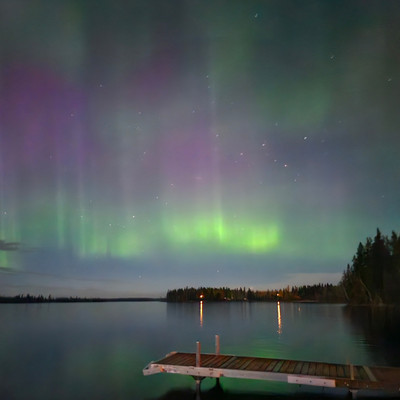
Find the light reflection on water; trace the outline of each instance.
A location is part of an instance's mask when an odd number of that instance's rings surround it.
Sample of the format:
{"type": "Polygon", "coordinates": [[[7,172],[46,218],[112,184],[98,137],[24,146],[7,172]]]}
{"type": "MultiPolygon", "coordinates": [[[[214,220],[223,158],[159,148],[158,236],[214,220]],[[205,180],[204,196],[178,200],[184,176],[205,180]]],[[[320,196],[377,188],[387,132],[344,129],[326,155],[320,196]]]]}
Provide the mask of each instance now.
{"type": "MultiPolygon", "coordinates": [[[[0,316],[2,323],[0,334],[0,399],[152,399],[171,398],[171,391],[180,398],[193,398],[193,378],[171,375],[142,376],[142,369],[149,362],[160,358],[172,350],[196,352],[196,341],[200,341],[203,352],[215,352],[214,334],[220,334],[221,353],[359,364],[400,365],[399,326],[398,312],[385,309],[349,308],[339,305],[280,303],[193,303],[179,304],[156,302],[144,303],[112,303],[0,305],[0,316]]],[[[234,398],[236,393],[251,393],[254,399],[257,393],[299,394],[299,387],[276,383],[222,379],[222,388],[234,398]]],[[[207,379],[201,384],[205,392],[214,386],[213,380],[207,379]]],[[[211,394],[209,398],[220,398],[221,394],[211,394]]]]}
{"type": "Polygon", "coordinates": [[[203,324],[203,301],[200,301],[199,314],[200,325],[202,328],[203,324]]]}
{"type": "Polygon", "coordinates": [[[282,321],[281,314],[280,303],[278,300],[277,305],[277,312],[278,328],[278,333],[281,334],[282,332],[282,321]]]}

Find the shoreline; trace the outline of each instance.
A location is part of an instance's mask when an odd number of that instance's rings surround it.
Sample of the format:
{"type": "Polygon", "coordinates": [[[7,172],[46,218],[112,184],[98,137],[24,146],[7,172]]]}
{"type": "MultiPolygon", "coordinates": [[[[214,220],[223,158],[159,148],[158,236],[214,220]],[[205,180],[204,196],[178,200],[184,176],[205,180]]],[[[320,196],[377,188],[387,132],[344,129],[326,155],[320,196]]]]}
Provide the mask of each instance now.
{"type": "Polygon", "coordinates": [[[163,302],[172,304],[185,303],[250,303],[274,303],[278,302],[285,303],[308,304],[322,304],[343,305],[349,307],[365,307],[370,308],[399,307],[399,305],[390,303],[386,304],[382,303],[376,304],[359,304],[336,301],[316,300],[291,300],[287,299],[273,300],[210,300],[197,300],[175,301],[168,300],[167,298],[147,297],[108,298],[81,298],[65,297],[53,298],[51,297],[45,298],[41,296],[35,297],[31,296],[25,297],[14,297],[0,296],[0,304],[39,304],[62,303],[95,303],[128,302],[163,302]]]}
{"type": "Polygon", "coordinates": [[[61,298],[63,297],[57,298],[26,298],[4,297],[0,297],[0,304],[38,304],[61,303],[94,303],[117,302],[153,302],[158,301],[162,302],[167,300],[164,298],[139,297],[121,298],[61,298]]]}

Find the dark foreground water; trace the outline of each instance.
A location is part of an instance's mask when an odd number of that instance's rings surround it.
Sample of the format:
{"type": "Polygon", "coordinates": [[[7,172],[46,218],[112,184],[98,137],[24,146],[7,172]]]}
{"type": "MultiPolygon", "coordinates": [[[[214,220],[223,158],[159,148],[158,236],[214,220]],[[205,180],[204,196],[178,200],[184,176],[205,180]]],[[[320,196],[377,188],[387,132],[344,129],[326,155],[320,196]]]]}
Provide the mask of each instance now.
{"type": "MultiPolygon", "coordinates": [[[[152,360],[156,360],[173,350],[195,352],[197,339],[201,341],[203,352],[214,352],[214,334],[220,334],[221,353],[359,364],[400,366],[400,313],[390,308],[349,308],[339,305],[280,303],[239,303],[171,304],[160,302],[135,302],[129,303],[35,304],[0,304],[0,399],[75,399],[195,399],[194,380],[190,377],[162,374],[144,377],[141,369],[152,360]]],[[[205,379],[202,384],[202,399],[318,398],[333,395],[323,389],[278,383],[221,378],[223,392],[215,390],[215,380],[205,379]]],[[[344,392],[333,391],[340,397],[344,392]]]]}

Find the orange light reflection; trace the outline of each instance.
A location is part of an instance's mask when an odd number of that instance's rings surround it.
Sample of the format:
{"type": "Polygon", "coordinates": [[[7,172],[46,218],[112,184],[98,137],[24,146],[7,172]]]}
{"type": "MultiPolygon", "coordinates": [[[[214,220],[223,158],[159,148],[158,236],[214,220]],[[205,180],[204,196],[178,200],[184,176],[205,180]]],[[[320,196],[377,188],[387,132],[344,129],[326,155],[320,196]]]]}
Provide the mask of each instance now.
{"type": "Polygon", "coordinates": [[[282,325],[281,312],[280,303],[278,300],[277,305],[277,309],[278,325],[278,334],[281,334],[282,332],[282,325]]]}
{"type": "Polygon", "coordinates": [[[200,325],[202,328],[203,324],[203,301],[200,301],[200,325]]]}

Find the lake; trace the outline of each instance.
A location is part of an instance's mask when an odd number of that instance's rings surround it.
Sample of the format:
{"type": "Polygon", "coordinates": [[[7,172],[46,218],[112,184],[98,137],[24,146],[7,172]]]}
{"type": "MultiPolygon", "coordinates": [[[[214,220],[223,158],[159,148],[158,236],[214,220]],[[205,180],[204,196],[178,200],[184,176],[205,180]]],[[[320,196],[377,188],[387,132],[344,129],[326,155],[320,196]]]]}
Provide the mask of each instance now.
{"type": "MultiPolygon", "coordinates": [[[[0,399],[76,399],[193,399],[195,395],[195,384],[192,377],[162,374],[144,377],[141,370],[151,361],[159,359],[172,350],[195,352],[197,339],[201,342],[203,352],[214,352],[214,334],[220,334],[221,353],[254,356],[297,359],[368,365],[400,366],[400,319],[398,310],[386,307],[371,308],[365,307],[349,308],[342,305],[291,303],[203,303],[125,302],[113,303],[0,304],[0,399]]],[[[279,383],[221,378],[223,393],[212,394],[215,380],[205,379],[202,384],[202,399],[224,398],[258,399],[277,394],[290,398],[324,393],[323,389],[279,383]]]]}

